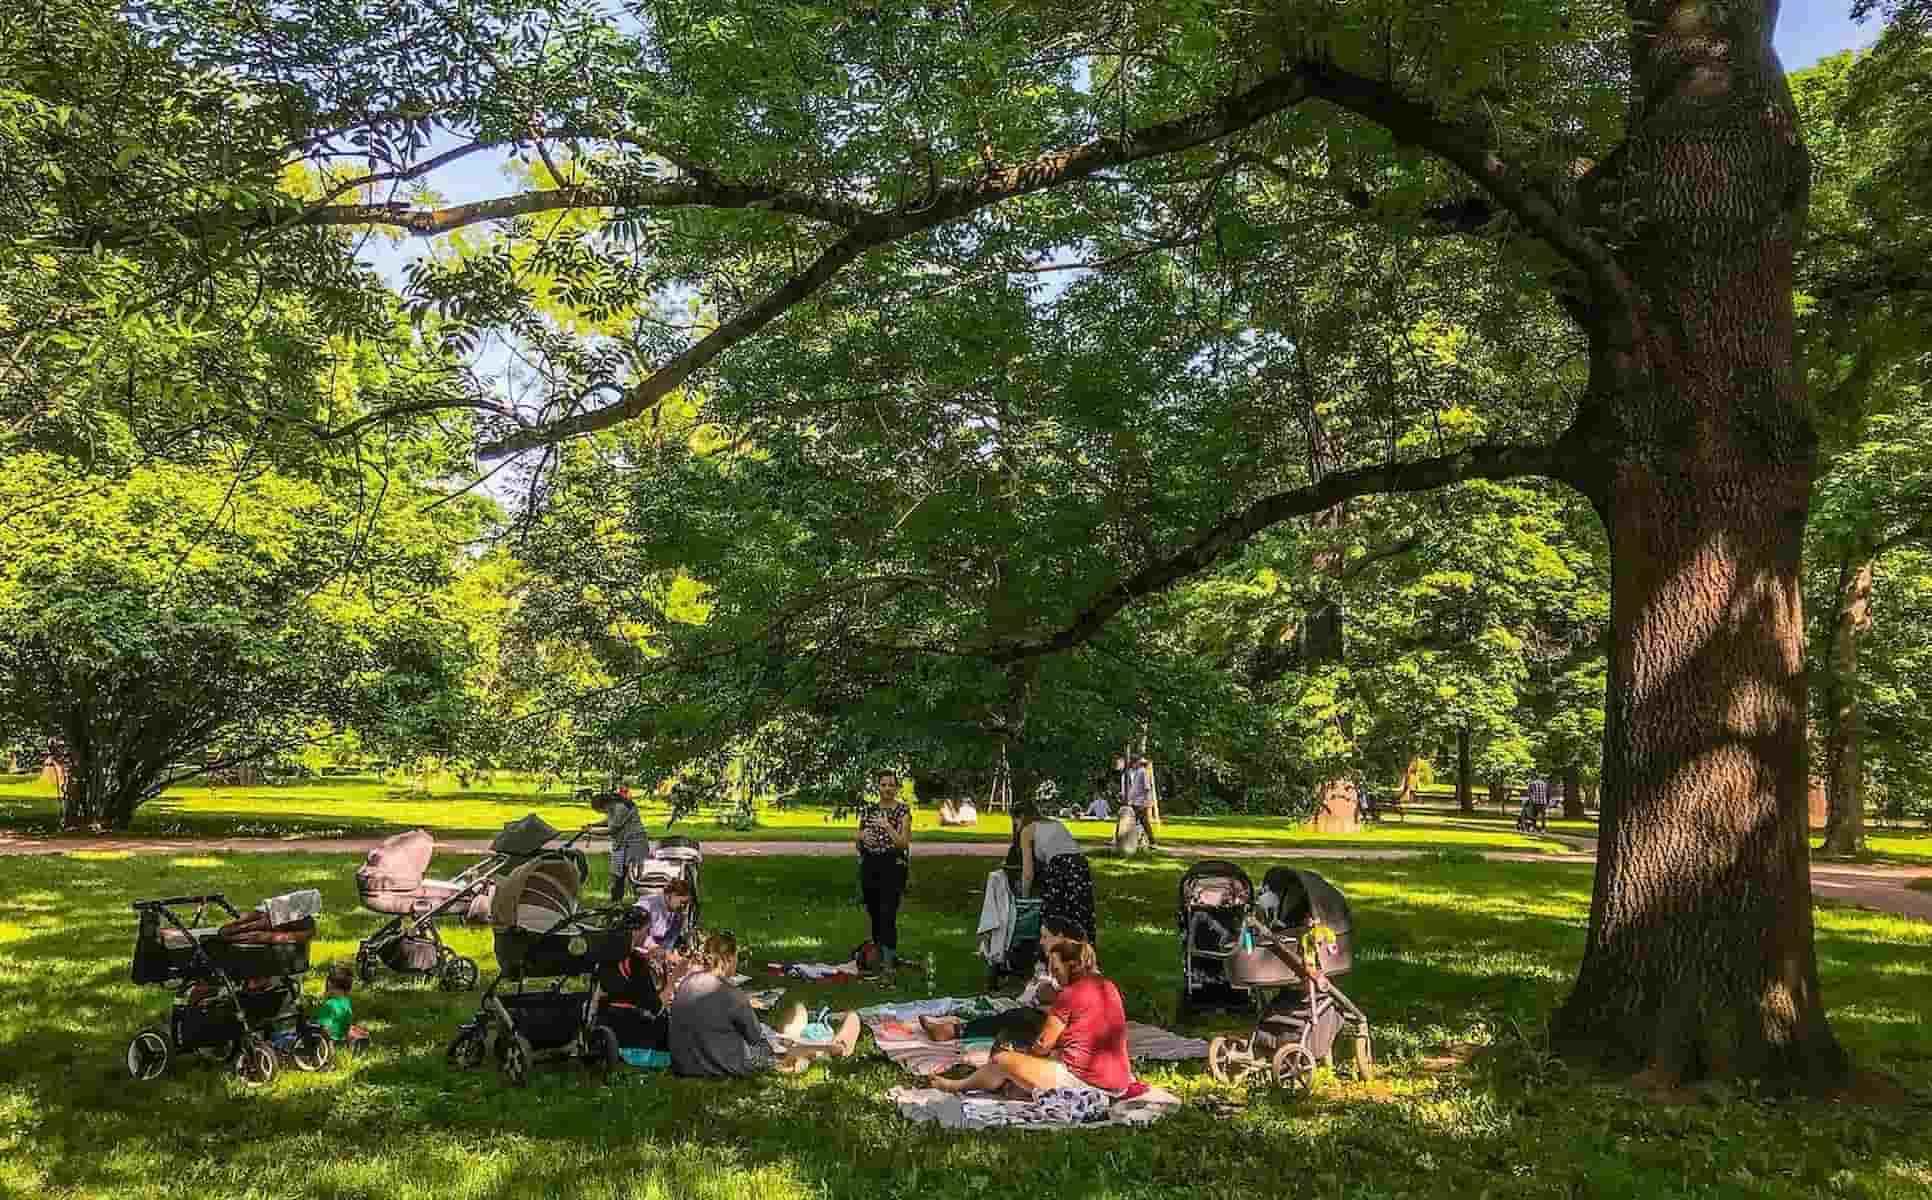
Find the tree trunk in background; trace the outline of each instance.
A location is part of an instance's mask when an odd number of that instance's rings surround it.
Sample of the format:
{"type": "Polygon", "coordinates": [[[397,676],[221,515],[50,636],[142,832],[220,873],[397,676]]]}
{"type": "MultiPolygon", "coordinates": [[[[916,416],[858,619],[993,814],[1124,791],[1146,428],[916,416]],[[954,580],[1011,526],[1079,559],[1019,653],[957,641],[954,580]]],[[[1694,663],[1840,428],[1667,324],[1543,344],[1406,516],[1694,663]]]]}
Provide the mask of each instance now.
{"type": "Polygon", "coordinates": [[[1476,810],[1471,769],[1470,731],[1465,727],[1457,731],[1457,798],[1459,811],[1466,814],[1474,814],[1476,810]]]}
{"type": "Polygon", "coordinates": [[[1591,381],[1570,470],[1604,516],[1612,557],[1612,632],[1598,864],[1583,963],[1554,1031],[1562,1049],[1631,1067],[1663,1085],[1701,1076],[1741,1075],[1816,1090],[1843,1080],[1847,1062],[1825,1019],[1814,954],[1806,824],[1806,688],[1800,562],[1816,445],[1795,356],[1792,251],[1805,215],[1810,170],[1787,84],[1772,44],[1776,0],[1632,0],[1632,74],[1626,140],[1582,185],[1636,296],[1623,310],[1580,302],[1592,338],[1591,381]]]}
{"type": "Polygon", "coordinates": [[[1825,687],[1827,819],[1821,854],[1848,856],[1858,854],[1865,849],[1862,750],[1862,715],[1859,698],[1859,638],[1871,625],[1871,594],[1875,573],[1875,559],[1861,553],[1842,575],[1825,687]]]}
{"type": "Polygon", "coordinates": [[[1580,769],[1573,764],[1565,768],[1563,775],[1563,791],[1562,814],[1563,819],[1571,821],[1582,821],[1588,819],[1584,808],[1580,769]]]}
{"type": "Polygon", "coordinates": [[[1506,780],[1497,778],[1489,781],[1487,786],[1489,803],[1493,804],[1501,811],[1507,811],[1509,804],[1509,786],[1506,780]]]}
{"type": "MultiPolygon", "coordinates": [[[[1344,614],[1337,577],[1344,566],[1345,552],[1340,543],[1339,531],[1346,521],[1346,505],[1338,505],[1316,515],[1312,522],[1316,530],[1331,541],[1312,556],[1312,566],[1324,580],[1322,597],[1304,621],[1302,629],[1302,655],[1304,663],[1312,667],[1343,664],[1346,652],[1344,614]]],[[[1359,800],[1354,780],[1339,774],[1317,785],[1313,825],[1318,831],[1330,833],[1352,833],[1359,830],[1359,800]]],[[[1353,734],[1344,715],[1344,735],[1353,734]]]]}

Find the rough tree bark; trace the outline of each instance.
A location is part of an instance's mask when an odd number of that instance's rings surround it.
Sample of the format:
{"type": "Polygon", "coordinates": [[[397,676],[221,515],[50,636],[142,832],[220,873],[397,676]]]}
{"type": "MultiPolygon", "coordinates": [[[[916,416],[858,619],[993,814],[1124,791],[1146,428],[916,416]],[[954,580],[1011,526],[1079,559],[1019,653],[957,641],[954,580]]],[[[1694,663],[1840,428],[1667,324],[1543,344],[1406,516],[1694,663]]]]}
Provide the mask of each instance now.
{"type": "Polygon", "coordinates": [[[1573,471],[1604,517],[1612,549],[1612,637],[1598,866],[1583,965],[1556,1025],[1560,1044],[1672,1083],[1699,1076],[1740,1074],[1816,1089],[1842,1080],[1847,1063],[1825,1019],[1815,964],[1805,819],[1806,698],[1799,560],[1814,468],[1815,438],[1794,355],[1793,250],[1807,203],[1809,164],[1772,38],[1777,0],[1715,5],[1692,0],[1631,0],[1633,72],[1626,141],[1585,183],[1585,194],[1635,291],[1614,320],[1583,319],[1593,338],[1585,454],[1573,471]]]}
{"type": "Polygon", "coordinates": [[[1580,769],[1573,763],[1564,768],[1562,779],[1563,792],[1562,811],[1563,820],[1580,821],[1587,819],[1583,799],[1580,769]]]}
{"type": "Polygon", "coordinates": [[[1466,814],[1476,813],[1471,764],[1470,733],[1466,726],[1457,730],[1457,798],[1459,811],[1466,814]]]}
{"type": "Polygon", "coordinates": [[[1871,625],[1871,598],[1876,566],[1876,556],[1858,555],[1848,562],[1841,576],[1825,686],[1826,717],[1827,825],[1821,852],[1830,855],[1856,855],[1865,849],[1861,714],[1858,671],[1859,638],[1871,625]]]}

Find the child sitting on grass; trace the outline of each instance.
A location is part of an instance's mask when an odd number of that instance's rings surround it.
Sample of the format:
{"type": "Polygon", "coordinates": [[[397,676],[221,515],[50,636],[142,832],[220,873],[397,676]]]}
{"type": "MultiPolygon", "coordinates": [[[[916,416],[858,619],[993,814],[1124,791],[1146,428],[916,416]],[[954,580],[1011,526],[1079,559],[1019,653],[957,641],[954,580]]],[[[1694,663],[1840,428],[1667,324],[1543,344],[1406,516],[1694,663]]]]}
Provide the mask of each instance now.
{"type": "Polygon", "coordinates": [[[353,984],[353,973],[347,965],[338,964],[331,967],[325,979],[324,999],[317,1011],[315,1020],[331,1039],[354,1053],[365,1047],[369,1039],[368,1031],[353,1023],[353,1011],[350,995],[353,984]]]}

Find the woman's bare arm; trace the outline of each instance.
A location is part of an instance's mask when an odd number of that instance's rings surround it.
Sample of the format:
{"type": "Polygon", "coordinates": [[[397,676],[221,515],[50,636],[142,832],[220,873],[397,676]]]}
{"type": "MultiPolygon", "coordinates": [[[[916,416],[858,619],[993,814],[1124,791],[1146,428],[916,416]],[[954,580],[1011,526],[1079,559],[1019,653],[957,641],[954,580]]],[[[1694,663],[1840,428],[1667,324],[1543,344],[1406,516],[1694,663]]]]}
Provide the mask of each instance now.
{"type": "Polygon", "coordinates": [[[1066,1030],[1066,1023],[1059,1017],[1049,1014],[1039,1036],[1031,1048],[1031,1053],[1038,1057],[1049,1057],[1066,1030]]]}

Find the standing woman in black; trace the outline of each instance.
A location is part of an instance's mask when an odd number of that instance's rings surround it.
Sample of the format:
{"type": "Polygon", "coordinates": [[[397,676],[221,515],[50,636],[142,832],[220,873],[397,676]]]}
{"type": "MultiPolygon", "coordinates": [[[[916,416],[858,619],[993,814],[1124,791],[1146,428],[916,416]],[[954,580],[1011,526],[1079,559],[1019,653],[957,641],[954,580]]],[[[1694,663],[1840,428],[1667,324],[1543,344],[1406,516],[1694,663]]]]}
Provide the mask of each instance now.
{"type": "Polygon", "coordinates": [[[883,967],[889,971],[897,964],[897,913],[906,888],[909,873],[910,809],[900,798],[900,781],[895,772],[882,772],[877,779],[878,797],[861,808],[857,846],[860,856],[861,890],[871,923],[871,941],[881,949],[883,967]]]}

